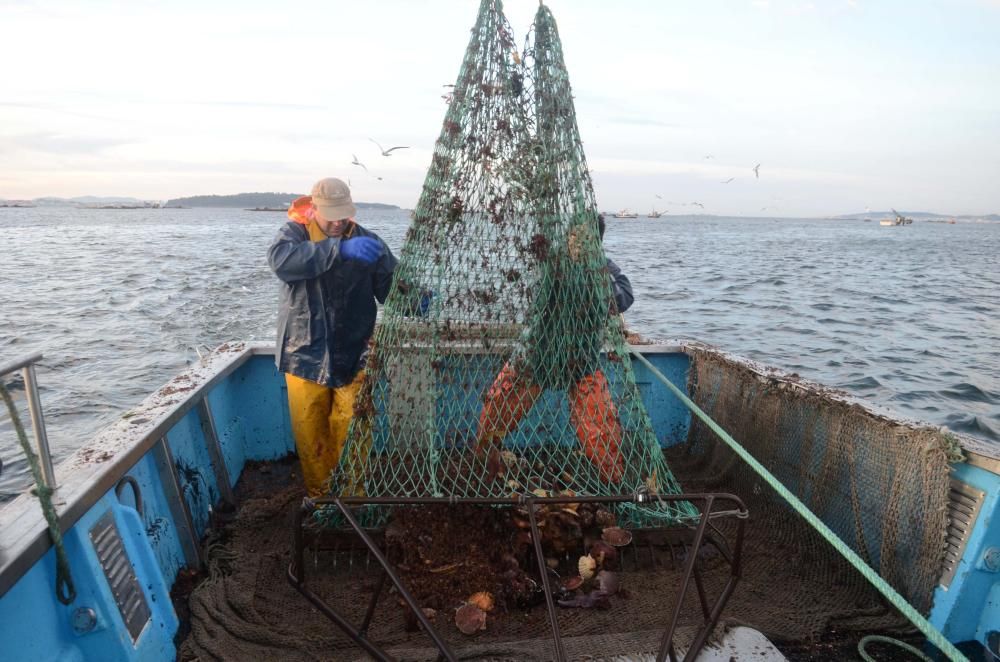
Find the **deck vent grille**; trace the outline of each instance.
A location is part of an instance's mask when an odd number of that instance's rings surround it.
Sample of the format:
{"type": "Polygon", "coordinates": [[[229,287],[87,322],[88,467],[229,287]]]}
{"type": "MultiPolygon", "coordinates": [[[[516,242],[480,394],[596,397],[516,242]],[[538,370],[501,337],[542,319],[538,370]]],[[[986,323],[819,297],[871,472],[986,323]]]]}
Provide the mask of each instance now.
{"type": "Polygon", "coordinates": [[[945,555],[940,585],[947,590],[955,576],[959,562],[963,555],[983,502],[985,498],[985,492],[974,488],[960,481],[952,479],[950,484],[948,509],[949,515],[949,520],[946,538],[945,555]]]}
{"type": "Polygon", "coordinates": [[[134,644],[150,619],[150,611],[138,582],[114,519],[113,513],[109,510],[90,530],[89,534],[101,565],[121,615],[134,644]]]}

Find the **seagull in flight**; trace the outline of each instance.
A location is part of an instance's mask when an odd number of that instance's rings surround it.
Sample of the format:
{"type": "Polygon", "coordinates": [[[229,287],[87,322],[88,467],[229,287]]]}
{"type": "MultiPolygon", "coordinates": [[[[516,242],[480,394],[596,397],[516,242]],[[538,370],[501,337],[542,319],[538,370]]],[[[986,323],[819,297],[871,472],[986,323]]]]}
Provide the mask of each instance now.
{"type": "Polygon", "coordinates": [[[706,159],[713,159],[714,157],[714,156],[710,154],[703,157],[706,159]]]}
{"type": "Polygon", "coordinates": [[[726,184],[727,184],[733,181],[734,181],[735,177],[730,177],[729,179],[722,181],[719,183],[726,184]]]}
{"type": "Polygon", "coordinates": [[[655,193],[655,198],[663,200],[662,199],[662,197],[660,195],[656,194],[655,193]]]}
{"type": "Polygon", "coordinates": [[[695,205],[703,209],[704,209],[704,205],[702,203],[698,202],[692,202],[689,204],[694,205],[695,205]]]}
{"type": "Polygon", "coordinates": [[[756,178],[759,179],[759,169],[761,165],[760,162],[753,167],[753,169],[756,178]]]}
{"type": "Polygon", "coordinates": [[[386,157],[391,156],[391,152],[395,150],[409,148],[409,146],[395,146],[385,150],[378,142],[373,139],[369,138],[370,141],[377,145],[382,155],[386,157]]]}
{"type": "Polygon", "coordinates": [[[359,166],[363,168],[365,172],[369,172],[367,168],[363,163],[359,161],[357,156],[354,154],[352,154],[353,159],[352,164],[353,165],[359,166]]]}

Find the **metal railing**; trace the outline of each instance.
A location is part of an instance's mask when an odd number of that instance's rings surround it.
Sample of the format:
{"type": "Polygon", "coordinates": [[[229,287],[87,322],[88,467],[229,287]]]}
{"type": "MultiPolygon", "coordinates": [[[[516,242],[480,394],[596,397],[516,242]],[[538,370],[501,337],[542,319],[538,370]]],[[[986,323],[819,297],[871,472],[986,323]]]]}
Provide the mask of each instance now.
{"type": "Polygon", "coordinates": [[[35,364],[41,360],[43,355],[39,352],[6,364],[0,364],[0,378],[19,369],[23,377],[33,432],[36,444],[36,451],[39,457],[44,481],[46,486],[53,490],[57,488],[51,454],[48,442],[35,371],[35,364]]]}

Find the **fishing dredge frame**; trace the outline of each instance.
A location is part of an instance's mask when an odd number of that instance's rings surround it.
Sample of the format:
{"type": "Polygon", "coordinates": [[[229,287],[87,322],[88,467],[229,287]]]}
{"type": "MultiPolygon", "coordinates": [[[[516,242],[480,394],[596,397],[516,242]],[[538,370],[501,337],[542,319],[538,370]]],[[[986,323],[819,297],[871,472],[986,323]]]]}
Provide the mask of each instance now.
{"type": "Polygon", "coordinates": [[[368,636],[368,631],[388,579],[439,652],[437,660],[456,662],[459,658],[427,617],[380,546],[378,531],[365,529],[351,511],[356,508],[429,505],[444,508],[460,504],[488,506],[523,506],[528,514],[534,554],[542,581],[555,661],[562,662],[568,659],[560,630],[557,607],[553,597],[554,590],[541,545],[541,535],[535,514],[536,506],[582,503],[643,504],[688,501],[696,507],[700,515],[687,527],[678,526],[636,529],[631,544],[638,564],[639,549],[647,547],[651,563],[656,563],[654,547],[667,547],[674,562],[674,544],[680,541],[686,550],[681,584],[676,598],[670,607],[656,658],[658,662],[678,660],[674,639],[685,598],[694,582],[702,619],[683,658],[685,662],[693,661],[711,634],[740,577],[745,524],[749,514],[741,499],[732,494],[708,493],[657,495],[638,493],[632,495],[493,498],[431,497],[394,498],[390,497],[329,497],[304,500],[295,517],[293,555],[287,570],[287,578],[291,585],[361,648],[377,660],[388,661],[395,659],[368,636]],[[379,577],[361,623],[354,624],[310,588],[305,559],[306,548],[322,542],[308,523],[319,509],[333,509],[347,525],[347,529],[325,531],[333,550],[360,544],[378,563],[379,577]],[[719,595],[712,600],[706,591],[697,553],[704,545],[714,546],[728,566],[728,577],[719,595]],[[714,523],[719,520],[732,521],[736,530],[729,542],[714,523]],[[690,545],[682,540],[690,535],[690,545]]]}

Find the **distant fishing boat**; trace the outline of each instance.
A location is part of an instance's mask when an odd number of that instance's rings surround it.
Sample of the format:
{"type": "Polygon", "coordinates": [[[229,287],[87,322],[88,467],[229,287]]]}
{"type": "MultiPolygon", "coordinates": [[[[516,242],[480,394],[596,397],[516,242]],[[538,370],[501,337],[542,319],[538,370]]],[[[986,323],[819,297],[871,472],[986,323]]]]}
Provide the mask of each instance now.
{"type": "Polygon", "coordinates": [[[638,218],[638,213],[630,211],[630,210],[626,208],[621,210],[614,215],[614,218],[638,218]]]}
{"type": "Polygon", "coordinates": [[[896,226],[912,224],[913,220],[902,215],[894,209],[891,209],[896,218],[890,219],[883,219],[879,221],[880,226],[896,226]]]}
{"type": "Polygon", "coordinates": [[[654,209],[646,216],[649,218],[659,218],[662,216],[662,212],[657,211],[654,209]]]}

